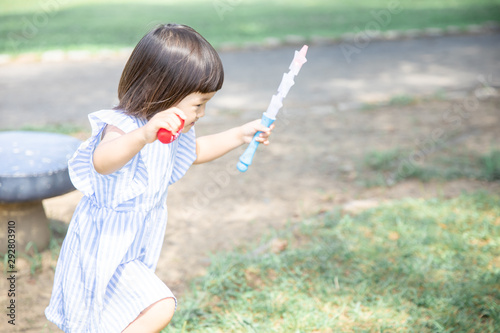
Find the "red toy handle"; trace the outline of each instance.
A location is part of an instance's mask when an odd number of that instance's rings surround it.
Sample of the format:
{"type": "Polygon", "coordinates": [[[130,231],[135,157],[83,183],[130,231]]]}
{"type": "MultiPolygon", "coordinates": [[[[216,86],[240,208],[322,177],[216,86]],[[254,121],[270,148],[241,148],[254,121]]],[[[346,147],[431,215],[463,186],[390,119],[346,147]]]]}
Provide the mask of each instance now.
{"type": "Polygon", "coordinates": [[[157,137],[159,141],[165,144],[168,144],[172,142],[178,138],[181,131],[183,130],[184,126],[184,119],[183,119],[178,116],[178,117],[181,122],[181,124],[178,130],[176,135],[174,135],[169,131],[164,128],[160,128],[160,129],[157,134],[157,137]]]}

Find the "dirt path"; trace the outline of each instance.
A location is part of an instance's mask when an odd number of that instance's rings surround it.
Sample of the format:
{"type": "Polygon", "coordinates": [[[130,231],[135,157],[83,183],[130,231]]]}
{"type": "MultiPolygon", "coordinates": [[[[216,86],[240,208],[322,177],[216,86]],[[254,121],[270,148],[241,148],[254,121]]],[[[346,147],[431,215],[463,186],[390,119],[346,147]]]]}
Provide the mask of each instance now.
{"type": "MultiPolygon", "coordinates": [[[[312,45],[308,52],[308,59],[286,101],[286,106],[326,108],[333,105],[344,109],[363,102],[373,102],[390,98],[396,95],[430,95],[438,93],[468,90],[479,84],[478,76],[490,78],[500,85],[500,34],[478,35],[371,42],[347,62],[339,44],[322,46],[312,45]]],[[[0,128],[16,128],[27,125],[69,124],[88,127],[87,114],[116,104],[117,84],[127,58],[113,58],[96,60],[0,65],[0,128]]],[[[287,69],[296,48],[292,46],[278,49],[243,52],[226,52],[221,54],[225,70],[225,82],[223,88],[210,103],[212,114],[253,112],[258,115],[266,108],[272,95],[276,90],[282,75],[287,69]]]]}

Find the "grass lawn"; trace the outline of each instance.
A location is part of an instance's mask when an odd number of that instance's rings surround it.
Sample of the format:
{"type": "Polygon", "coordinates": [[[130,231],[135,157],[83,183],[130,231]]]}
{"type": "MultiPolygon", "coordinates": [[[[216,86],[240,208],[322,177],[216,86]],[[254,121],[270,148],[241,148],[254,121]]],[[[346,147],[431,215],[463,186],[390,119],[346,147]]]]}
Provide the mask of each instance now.
{"type": "Polygon", "coordinates": [[[450,180],[462,178],[469,179],[476,179],[486,181],[495,181],[500,180],[500,150],[493,150],[487,154],[480,156],[476,154],[456,151],[452,149],[442,149],[440,154],[429,158],[429,162],[425,164],[411,164],[407,158],[412,155],[412,151],[401,149],[394,149],[383,151],[370,151],[364,157],[359,173],[363,175],[363,179],[359,182],[367,187],[376,186],[387,186],[389,182],[392,184],[403,181],[407,179],[417,179],[423,182],[431,181],[431,179],[450,180]]]}
{"type": "Polygon", "coordinates": [[[335,37],[347,32],[354,32],[365,29],[370,22],[376,22],[374,14],[379,17],[381,30],[401,30],[430,27],[462,26],[490,21],[500,21],[500,0],[421,0],[417,1],[379,0],[346,1],[334,0],[311,0],[307,1],[291,0],[254,1],[244,0],[185,0],[181,2],[170,0],[151,0],[147,1],[117,0],[102,2],[95,0],[26,0],[20,1],[0,0],[0,53],[14,54],[59,49],[65,50],[82,49],[93,51],[101,49],[116,49],[135,46],[141,36],[154,25],[161,22],[175,22],[191,25],[217,47],[226,41],[237,44],[262,41],[268,37],[282,38],[287,35],[335,37]],[[398,4],[391,14],[388,10],[392,2],[398,4]]]}
{"type": "Polygon", "coordinates": [[[299,227],[278,236],[289,241],[288,249],[278,254],[268,253],[254,257],[237,252],[214,256],[208,274],[196,282],[192,292],[182,298],[173,322],[164,332],[482,332],[500,332],[500,197],[480,192],[452,199],[404,200],[376,208],[356,216],[343,215],[335,211],[304,221],[299,227]]]}

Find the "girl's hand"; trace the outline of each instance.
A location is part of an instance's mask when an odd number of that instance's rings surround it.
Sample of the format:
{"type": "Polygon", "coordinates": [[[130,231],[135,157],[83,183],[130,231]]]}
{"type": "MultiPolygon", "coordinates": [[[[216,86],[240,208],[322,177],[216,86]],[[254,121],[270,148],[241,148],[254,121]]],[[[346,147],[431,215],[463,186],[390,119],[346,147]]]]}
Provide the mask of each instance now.
{"type": "Polygon", "coordinates": [[[143,126],[135,130],[125,134],[121,129],[111,125],[107,125],[104,131],[102,139],[94,151],[93,158],[94,169],[99,173],[103,175],[108,175],[120,169],[138,153],[148,143],[154,142],[157,138],[157,133],[160,128],[165,128],[176,133],[181,125],[181,122],[178,117],[185,119],[185,115],[179,108],[170,108],[170,109],[160,112],[154,116],[143,126]]]}
{"type": "Polygon", "coordinates": [[[261,131],[260,135],[256,139],[256,141],[265,145],[269,145],[269,137],[272,131],[275,127],[274,123],[268,128],[261,124],[261,118],[256,120],[248,123],[241,126],[242,136],[244,143],[251,143],[252,139],[256,132],[261,131]]]}
{"type": "Polygon", "coordinates": [[[169,131],[175,136],[181,126],[181,122],[179,117],[186,121],[186,116],[183,111],[176,107],[172,107],[164,111],[162,111],[156,114],[149,120],[147,124],[142,127],[143,132],[146,143],[150,143],[154,142],[157,138],[157,134],[160,128],[164,128],[169,131]]]}

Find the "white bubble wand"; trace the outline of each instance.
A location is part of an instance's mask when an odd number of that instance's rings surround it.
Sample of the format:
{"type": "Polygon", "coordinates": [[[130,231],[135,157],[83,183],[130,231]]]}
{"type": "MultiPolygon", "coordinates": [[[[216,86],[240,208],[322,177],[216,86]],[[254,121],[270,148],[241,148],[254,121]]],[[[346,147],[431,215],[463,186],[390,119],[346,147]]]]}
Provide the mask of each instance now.
{"type": "MultiPolygon", "coordinates": [[[[280,108],[283,106],[282,102],[288,93],[291,87],[295,84],[294,80],[294,76],[298,75],[301,68],[304,63],[307,62],[306,55],[308,48],[305,44],[300,51],[295,51],[295,55],[289,68],[289,72],[284,74],[281,82],[279,86],[277,94],[273,95],[266,112],[262,114],[261,123],[268,128],[275,120],[280,108]]],[[[241,156],[237,165],[237,169],[241,172],[245,172],[252,163],[253,157],[259,144],[259,142],[255,140],[261,132],[259,131],[254,136],[251,142],[245,151],[241,156]]]]}

